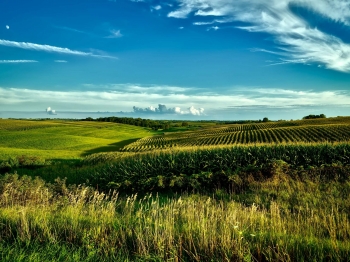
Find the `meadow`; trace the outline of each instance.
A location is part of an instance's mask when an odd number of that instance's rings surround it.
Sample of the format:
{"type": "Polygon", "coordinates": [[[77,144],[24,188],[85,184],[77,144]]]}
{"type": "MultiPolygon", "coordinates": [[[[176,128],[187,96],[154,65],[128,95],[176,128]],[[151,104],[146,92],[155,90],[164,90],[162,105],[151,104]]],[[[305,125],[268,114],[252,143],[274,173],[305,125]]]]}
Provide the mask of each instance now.
{"type": "Polygon", "coordinates": [[[0,261],[348,261],[350,254],[350,117],[326,119],[221,125],[205,124],[187,129],[171,127],[169,133],[165,130],[153,131],[146,128],[106,122],[72,121],[52,121],[0,120],[0,261]]]}
{"type": "Polygon", "coordinates": [[[142,137],[149,136],[155,132],[145,128],[127,125],[101,122],[98,123],[85,121],[70,121],[48,120],[44,121],[32,120],[12,120],[0,119],[0,160],[5,160],[9,158],[24,155],[40,157],[46,159],[78,159],[93,153],[117,151],[124,146],[142,137]]]}

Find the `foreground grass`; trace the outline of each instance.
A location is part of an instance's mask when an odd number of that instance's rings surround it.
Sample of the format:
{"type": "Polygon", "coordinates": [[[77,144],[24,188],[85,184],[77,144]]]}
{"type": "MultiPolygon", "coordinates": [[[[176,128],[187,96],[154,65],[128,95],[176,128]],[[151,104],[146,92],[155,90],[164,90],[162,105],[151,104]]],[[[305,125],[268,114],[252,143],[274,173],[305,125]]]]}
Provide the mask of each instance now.
{"type": "Polygon", "coordinates": [[[105,194],[84,186],[66,186],[63,180],[58,180],[53,184],[48,184],[39,178],[19,177],[15,175],[6,175],[0,179],[0,261],[7,261],[346,261],[350,254],[350,180],[342,181],[323,181],[316,179],[293,179],[278,169],[272,177],[258,180],[251,178],[247,187],[238,194],[227,193],[219,188],[212,195],[192,194],[184,194],[165,197],[148,194],[143,197],[132,196],[122,198],[116,193],[105,194]]]}

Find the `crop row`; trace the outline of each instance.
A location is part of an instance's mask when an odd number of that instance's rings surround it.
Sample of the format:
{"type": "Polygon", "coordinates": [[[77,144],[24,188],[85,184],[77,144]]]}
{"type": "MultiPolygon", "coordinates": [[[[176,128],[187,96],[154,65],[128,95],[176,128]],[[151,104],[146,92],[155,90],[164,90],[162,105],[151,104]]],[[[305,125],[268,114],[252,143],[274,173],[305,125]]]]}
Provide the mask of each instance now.
{"type": "MultiPolygon", "coordinates": [[[[178,182],[189,176],[202,174],[204,181],[208,181],[212,179],[212,175],[234,174],[240,170],[249,167],[256,169],[262,170],[268,165],[276,161],[281,161],[293,167],[303,167],[301,170],[310,166],[315,166],[320,167],[333,164],[344,166],[350,165],[350,143],[318,143],[316,144],[294,144],[262,145],[209,147],[184,149],[160,150],[152,152],[139,154],[130,157],[126,157],[116,162],[100,166],[92,176],[88,178],[92,183],[106,186],[108,183],[116,187],[132,187],[136,190],[142,190],[159,182],[166,181],[170,184],[178,182]]],[[[347,177],[346,173],[342,174],[338,173],[332,175],[339,175],[347,177]]]]}
{"type": "MultiPolygon", "coordinates": [[[[350,125],[350,117],[336,117],[338,118],[320,119],[301,120],[293,121],[287,121],[267,122],[247,124],[231,124],[223,126],[218,126],[195,131],[196,132],[184,132],[183,135],[189,138],[194,137],[212,135],[217,135],[235,132],[242,131],[256,130],[265,129],[272,129],[286,127],[303,127],[312,126],[339,125],[350,125]]],[[[170,136],[177,136],[180,134],[166,134],[170,136]]]]}
{"type": "Polygon", "coordinates": [[[197,136],[179,135],[165,135],[143,138],[123,148],[123,151],[128,151],[132,152],[145,151],[160,148],[183,147],[201,146],[226,145],[260,143],[286,143],[309,142],[331,142],[350,141],[350,125],[327,125],[323,126],[304,126],[263,129],[254,129],[242,131],[235,131],[228,133],[217,134],[217,133],[203,135],[197,132],[197,136]]]}

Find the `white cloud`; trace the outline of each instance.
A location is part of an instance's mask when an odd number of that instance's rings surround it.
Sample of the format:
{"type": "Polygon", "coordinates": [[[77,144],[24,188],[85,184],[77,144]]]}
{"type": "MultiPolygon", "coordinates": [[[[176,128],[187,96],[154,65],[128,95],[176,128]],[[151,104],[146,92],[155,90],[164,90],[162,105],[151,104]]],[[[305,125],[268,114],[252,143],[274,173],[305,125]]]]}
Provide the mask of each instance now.
{"type": "Polygon", "coordinates": [[[339,38],[321,31],[319,29],[311,27],[307,21],[296,14],[292,12],[291,6],[296,6],[307,8],[316,14],[343,24],[349,27],[350,23],[350,0],[234,0],[178,0],[180,6],[168,14],[168,17],[179,18],[185,19],[191,14],[198,17],[219,17],[210,22],[195,22],[195,25],[206,25],[212,23],[222,23],[236,21],[244,22],[248,24],[237,28],[251,32],[263,32],[268,33],[274,36],[278,47],[282,50],[283,55],[286,59],[286,64],[289,61],[300,61],[304,60],[310,63],[321,64],[326,68],[344,72],[350,72],[350,45],[339,38]]]}
{"type": "Polygon", "coordinates": [[[144,85],[128,83],[129,84],[118,84],[100,85],[84,84],[83,86],[87,88],[93,89],[104,90],[108,90],[112,92],[122,92],[136,94],[138,93],[143,94],[151,94],[149,95],[156,94],[164,95],[177,94],[190,94],[195,92],[199,92],[201,90],[200,88],[188,87],[169,86],[165,85],[160,85],[162,86],[156,85],[144,85]]]}
{"type": "Polygon", "coordinates": [[[197,109],[193,106],[189,107],[188,109],[183,111],[179,106],[178,106],[171,108],[167,108],[166,105],[162,104],[158,104],[158,107],[156,108],[152,106],[146,108],[142,108],[134,106],[133,109],[135,113],[154,114],[169,114],[184,115],[188,115],[199,116],[204,115],[204,108],[199,108],[197,109]]]}
{"type": "Polygon", "coordinates": [[[216,21],[213,21],[209,22],[194,22],[193,25],[200,25],[198,26],[203,25],[208,25],[216,23],[214,22],[216,21]]]}
{"type": "Polygon", "coordinates": [[[111,30],[110,33],[110,35],[105,38],[119,38],[123,36],[120,31],[121,30],[111,30]]]}
{"type": "Polygon", "coordinates": [[[308,60],[304,59],[297,59],[293,60],[281,59],[281,61],[277,62],[269,61],[267,62],[271,62],[273,63],[266,65],[269,66],[279,65],[288,64],[307,64],[308,60]]]}
{"type": "Polygon", "coordinates": [[[10,29],[10,26],[8,25],[6,25],[6,29],[10,29]]]}
{"type": "Polygon", "coordinates": [[[249,50],[252,52],[264,52],[273,54],[282,56],[285,54],[281,52],[276,52],[264,49],[258,48],[250,48],[249,50]]]}
{"type": "Polygon", "coordinates": [[[50,107],[49,106],[46,110],[46,113],[50,115],[57,115],[56,110],[54,110],[50,107]]]}
{"type": "Polygon", "coordinates": [[[54,60],[54,62],[59,63],[66,63],[69,61],[63,60],[54,60]]]}
{"type": "Polygon", "coordinates": [[[0,60],[0,63],[11,63],[9,64],[16,63],[36,63],[39,61],[33,60],[0,60]]]}
{"type": "Polygon", "coordinates": [[[190,114],[195,115],[203,115],[204,113],[204,108],[201,108],[197,109],[192,106],[189,108],[188,109],[190,113],[190,114]]]}
{"type": "MultiPolygon", "coordinates": [[[[321,106],[325,108],[331,108],[344,106],[350,109],[350,91],[316,91],[310,90],[306,91],[290,90],[283,89],[243,88],[241,90],[210,93],[200,89],[194,89],[190,92],[182,91],[180,87],[167,91],[165,86],[157,87],[153,86],[148,91],[146,87],[140,88],[136,88],[132,86],[129,89],[126,84],[124,90],[120,84],[119,88],[111,89],[109,86],[103,89],[100,85],[95,87],[91,86],[91,90],[79,91],[67,91],[35,90],[15,88],[0,88],[0,112],[17,108],[40,110],[49,104],[55,108],[64,108],[64,110],[85,111],[97,111],[101,110],[118,111],[131,111],[133,106],[144,109],[144,105],[169,105],[168,109],[158,107],[158,111],[164,111],[171,110],[172,113],[183,114],[202,115],[205,111],[200,108],[205,108],[208,116],[213,111],[225,108],[234,107],[238,108],[242,107],[254,109],[258,107],[273,108],[301,108],[307,106],[321,106]],[[161,94],[156,91],[160,89],[166,89],[161,94]],[[188,108],[183,110],[180,108],[188,108]]],[[[157,111],[155,107],[148,107],[148,111],[157,111]]]]}
{"type": "Polygon", "coordinates": [[[111,58],[115,59],[115,57],[110,56],[96,55],[98,54],[84,52],[73,50],[66,48],[58,47],[54,46],[37,44],[33,43],[23,42],[18,42],[0,39],[0,45],[5,46],[31,50],[48,52],[59,53],[71,55],[83,56],[102,57],[107,58],[111,58]]]}
{"type": "Polygon", "coordinates": [[[211,30],[215,30],[216,31],[220,29],[218,26],[211,26],[213,27],[209,27],[207,30],[207,31],[211,30]]]}
{"type": "Polygon", "coordinates": [[[151,8],[155,9],[153,10],[158,10],[162,9],[162,6],[158,5],[155,6],[151,8]]]}
{"type": "Polygon", "coordinates": [[[79,30],[74,28],[62,26],[53,26],[56,28],[68,31],[79,33],[88,35],[92,35],[92,34],[85,31],[79,30]]]}

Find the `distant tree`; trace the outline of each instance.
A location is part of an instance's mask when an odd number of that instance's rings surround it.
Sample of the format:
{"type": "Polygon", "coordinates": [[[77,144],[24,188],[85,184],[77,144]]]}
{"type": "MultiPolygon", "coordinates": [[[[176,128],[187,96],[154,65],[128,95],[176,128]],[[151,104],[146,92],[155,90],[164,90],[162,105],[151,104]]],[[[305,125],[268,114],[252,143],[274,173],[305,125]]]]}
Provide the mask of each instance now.
{"type": "Polygon", "coordinates": [[[270,120],[266,117],[264,117],[263,120],[263,122],[268,122],[270,120]]]}
{"type": "Polygon", "coordinates": [[[171,126],[167,123],[166,123],[162,125],[162,129],[165,130],[169,129],[170,127],[171,126]]]}
{"type": "Polygon", "coordinates": [[[181,126],[183,127],[187,127],[189,125],[188,122],[182,122],[181,126]]]}
{"type": "Polygon", "coordinates": [[[323,114],[317,115],[309,114],[311,115],[305,116],[304,115],[303,119],[314,119],[325,118],[327,117],[323,114]]]}

